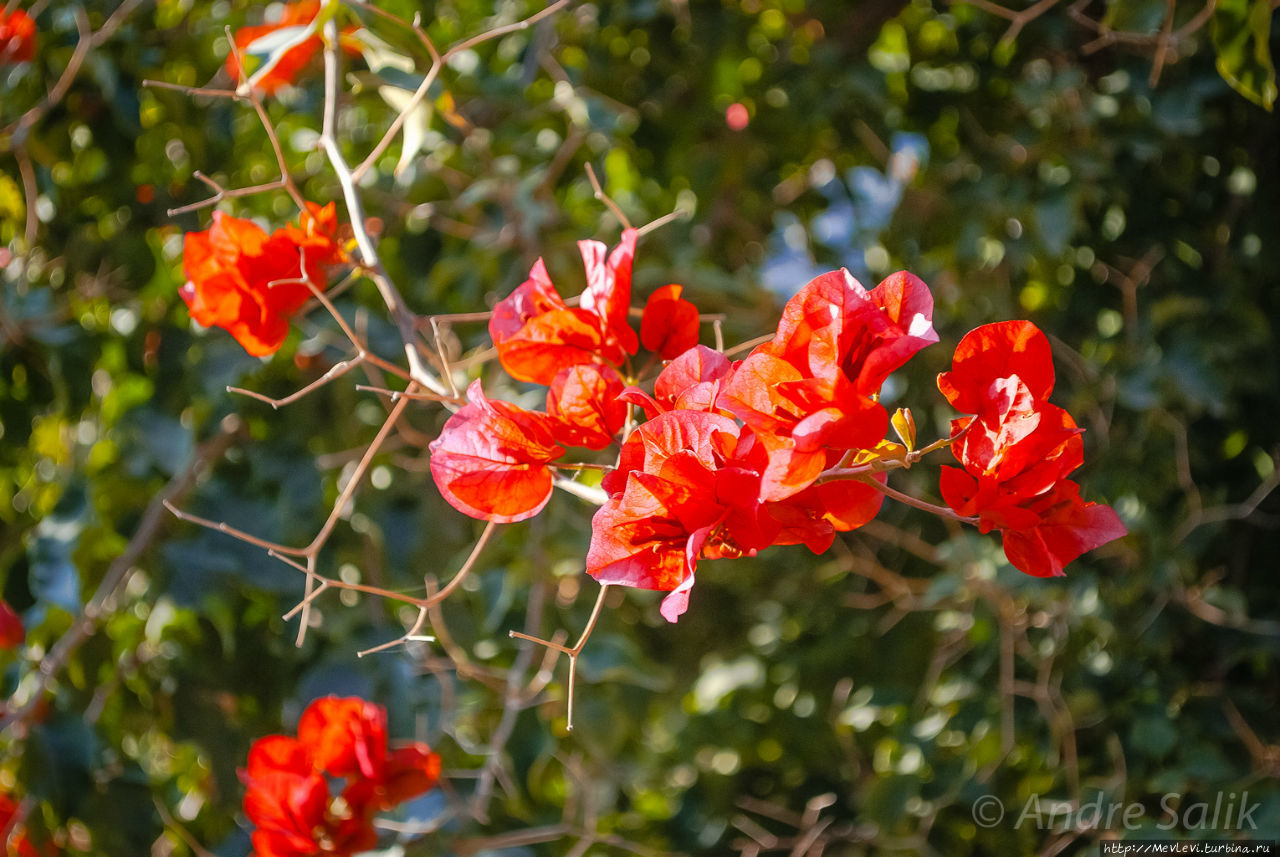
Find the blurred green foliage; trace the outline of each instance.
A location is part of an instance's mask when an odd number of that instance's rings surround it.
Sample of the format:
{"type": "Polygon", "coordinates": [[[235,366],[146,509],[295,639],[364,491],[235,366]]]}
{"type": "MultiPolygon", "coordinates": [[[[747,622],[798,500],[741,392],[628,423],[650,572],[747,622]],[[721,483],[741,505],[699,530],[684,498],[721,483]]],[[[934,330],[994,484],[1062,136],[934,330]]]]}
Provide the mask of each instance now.
{"type": "MultiPolygon", "coordinates": [[[[628,217],[642,223],[679,208],[691,216],[643,239],[636,274],[638,294],[677,281],[705,312],[725,312],[730,345],[772,330],[780,304],[761,276],[788,243],[820,266],[860,263],[871,280],[905,266],[933,286],[942,341],[894,380],[893,400],[913,408],[925,440],[947,429],[933,379],[964,332],[985,321],[1027,316],[1053,336],[1060,381],[1054,398],[1088,428],[1085,495],[1115,505],[1133,535],[1074,563],[1063,580],[1027,579],[1006,565],[996,542],[895,505],[819,558],[797,547],[703,567],[688,615],[668,627],[645,592],[613,598],[580,663],[575,731],[565,732],[564,663],[532,706],[513,706],[504,676],[537,672],[506,631],[581,629],[596,589],[582,574],[590,508],[558,495],[539,519],[504,529],[475,578],[443,608],[452,662],[437,642],[358,659],[353,653],[401,634],[406,621],[393,604],[325,594],[304,647],[281,616],[302,596],[302,577],[256,547],[170,520],[108,602],[99,628],[52,678],[36,716],[0,736],[0,788],[30,798],[27,829],[75,854],[245,854],[237,770],[253,738],[290,727],[309,698],[359,692],[390,707],[393,734],[426,738],[444,755],[453,797],[488,809],[469,818],[436,793],[404,809],[406,853],[568,853],[586,830],[600,852],[750,853],[933,854],[1089,853],[1100,836],[1222,838],[1238,832],[1197,822],[1190,806],[1248,792],[1260,838],[1280,838],[1276,701],[1280,694],[1277,457],[1280,159],[1273,103],[1276,18],[1265,0],[1219,0],[1211,22],[1182,36],[1151,82],[1166,3],[1086,3],[1097,28],[1143,36],[1090,45],[1100,31],[1055,8],[1003,41],[1009,21],[965,4],[868,0],[614,0],[576,4],[548,21],[470,50],[444,71],[416,125],[422,150],[396,176],[397,143],[362,189],[389,271],[416,313],[473,312],[504,296],[542,254],[565,294],[577,292],[574,240],[617,235],[583,172],[590,161],[628,217]],[[902,184],[888,213],[831,242],[834,185],[860,168],[902,184]],[[1140,806],[1138,824],[1068,824],[1049,805],[1086,806],[1140,806]],[[892,158],[903,138],[923,143],[909,170],[892,158]],[[734,102],[748,108],[748,127],[732,131],[724,112],[734,102]],[[988,794],[1006,807],[996,824],[975,809],[988,794]],[[1168,830],[1170,794],[1183,829],[1168,830]]],[[[276,179],[275,159],[253,110],[226,100],[143,86],[143,80],[225,87],[226,28],[261,21],[261,3],[157,0],[134,9],[24,137],[0,146],[0,555],[5,599],[25,616],[28,647],[3,656],[3,693],[15,707],[35,692],[39,662],[69,630],[165,485],[230,413],[244,421],[238,440],[183,502],[191,511],[291,545],[309,542],[386,412],[385,400],[341,380],[281,410],[225,392],[228,383],[286,396],[347,355],[332,322],[314,313],[273,360],[249,359],[224,332],[194,330],[178,297],[182,231],[207,227],[208,211],[166,215],[208,195],[193,170],[234,188],[276,179]],[[28,188],[35,191],[36,241],[27,243],[28,188]]],[[[387,448],[320,559],[324,572],[421,593],[423,574],[451,575],[480,530],[438,499],[412,433],[387,448]]],[[[115,2],[47,3],[36,62],[0,69],[0,125],[38,104],[72,59],[80,26],[102,27],[115,2]]],[[[314,78],[266,105],[306,197],[336,199],[339,187],[316,149],[322,93],[314,78]]],[[[376,1],[446,45],[534,11],[523,3],[376,1]]],[[[397,112],[371,71],[355,63],[340,123],[342,144],[358,162],[397,112]]],[[[383,356],[400,352],[374,288],[359,282],[336,301],[383,356]]],[[[367,12],[349,12],[421,71],[430,57],[409,32],[367,12]]],[[[283,193],[224,202],[225,210],[279,224],[293,213],[283,193]]],[[[409,421],[425,439],[444,417],[425,405],[409,421]]],[[[483,344],[483,324],[457,324],[459,350],[483,344]]],[[[927,465],[906,476],[915,492],[936,496],[927,465]]],[[[1178,29],[1202,8],[1176,3],[1178,29]]]]}

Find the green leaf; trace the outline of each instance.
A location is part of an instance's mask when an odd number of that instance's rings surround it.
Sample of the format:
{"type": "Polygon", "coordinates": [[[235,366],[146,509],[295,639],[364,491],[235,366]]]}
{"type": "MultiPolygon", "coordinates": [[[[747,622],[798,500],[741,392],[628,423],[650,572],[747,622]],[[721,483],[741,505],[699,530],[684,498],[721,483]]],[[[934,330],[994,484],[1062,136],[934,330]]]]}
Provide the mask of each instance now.
{"type": "Polygon", "coordinates": [[[1275,71],[1269,48],[1272,11],[1269,0],[1220,0],[1213,15],[1212,37],[1217,54],[1217,70],[1232,88],[1269,112],[1272,108],[1277,95],[1275,71]]]}

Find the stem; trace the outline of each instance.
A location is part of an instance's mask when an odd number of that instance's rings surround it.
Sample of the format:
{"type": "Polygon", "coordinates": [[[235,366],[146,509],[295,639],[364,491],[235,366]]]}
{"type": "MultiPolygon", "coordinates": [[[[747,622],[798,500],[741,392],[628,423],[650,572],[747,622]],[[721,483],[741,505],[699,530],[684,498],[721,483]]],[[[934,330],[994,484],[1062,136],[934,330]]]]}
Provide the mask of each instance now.
{"type": "Polygon", "coordinates": [[[594,197],[601,202],[612,212],[624,229],[633,228],[631,223],[614,200],[606,194],[596,175],[595,171],[589,161],[585,166],[588,178],[593,189],[594,197]]]}
{"type": "Polygon", "coordinates": [[[573,731],[574,702],[577,660],[586,643],[593,632],[603,608],[610,585],[605,583],[600,589],[586,625],[576,644],[570,649],[556,642],[546,640],[513,630],[508,632],[511,638],[526,640],[567,655],[570,662],[567,696],[567,731],[573,731]]]}
{"type": "Polygon", "coordinates": [[[341,152],[336,139],[336,107],[340,91],[337,23],[330,19],[325,25],[325,97],[321,144],[339,181],[362,265],[368,272],[393,317],[402,340],[413,380],[423,387],[441,396],[449,396],[448,390],[425,365],[416,345],[416,324],[414,316],[387,274],[365,225],[363,207],[355,183],[355,179],[341,152]]]}
{"type": "Polygon", "coordinates": [[[976,517],[968,517],[959,515],[949,508],[933,504],[896,490],[874,479],[863,476],[858,478],[875,488],[889,497],[903,503],[944,518],[962,523],[977,525],[980,520],[976,517]]]}

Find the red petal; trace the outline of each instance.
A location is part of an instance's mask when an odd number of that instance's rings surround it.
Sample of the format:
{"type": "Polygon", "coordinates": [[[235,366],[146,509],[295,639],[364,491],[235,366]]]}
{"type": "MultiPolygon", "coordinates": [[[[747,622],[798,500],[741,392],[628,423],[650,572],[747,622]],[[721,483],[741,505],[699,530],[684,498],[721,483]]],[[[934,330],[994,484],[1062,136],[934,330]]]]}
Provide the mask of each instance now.
{"type": "Polygon", "coordinates": [[[386,754],[386,714],[381,707],[358,698],[325,697],[314,701],[303,713],[298,725],[298,740],[310,751],[315,767],[333,776],[344,777],[360,776],[372,779],[381,778],[383,760],[386,754]]]}
{"type": "Polygon", "coordinates": [[[888,375],[903,365],[921,349],[940,340],[932,325],[933,299],[927,285],[917,277],[905,271],[900,271],[889,276],[868,294],[870,301],[889,323],[881,327],[877,323],[877,340],[863,359],[855,377],[849,373],[859,391],[869,394],[880,389],[888,375]]]}
{"type": "Polygon", "coordinates": [[[586,560],[587,572],[602,583],[665,591],[674,591],[693,571],[694,555],[689,553],[690,540],[699,532],[701,541],[723,515],[723,511],[696,481],[677,482],[641,472],[631,472],[624,493],[611,499],[597,511],[592,521],[592,537],[586,560]]]}
{"type": "Polygon", "coordinates": [[[605,261],[606,245],[597,241],[580,241],[579,245],[587,276],[587,286],[581,296],[580,307],[600,318],[604,345],[615,350],[614,354],[605,354],[606,359],[616,364],[622,362],[622,352],[633,355],[638,349],[637,336],[628,323],[631,299],[631,283],[632,267],[638,233],[636,229],[624,229],[619,244],[605,261]]]}
{"type": "Polygon", "coordinates": [[[696,306],[680,297],[682,286],[672,284],[659,289],[650,296],[643,313],[641,328],[641,341],[645,348],[666,360],[674,359],[698,344],[699,316],[696,306]]]}
{"type": "Polygon", "coordinates": [[[978,414],[999,393],[991,388],[995,381],[1016,375],[1026,386],[1033,398],[1042,402],[1047,400],[1054,386],[1054,369],[1048,340],[1034,325],[1026,321],[1008,321],[984,325],[968,333],[957,346],[951,371],[940,374],[938,378],[939,389],[952,405],[963,413],[978,414]]]}
{"type": "Polygon", "coordinates": [[[561,370],[553,380],[547,395],[547,414],[551,417],[550,428],[556,440],[565,445],[600,450],[609,445],[625,424],[627,415],[627,403],[622,397],[624,386],[621,376],[611,367],[592,364],[583,364],[561,370]]]}
{"type": "Polygon", "coordinates": [[[1063,576],[1063,567],[1084,553],[1127,534],[1127,530],[1111,507],[1082,501],[1075,482],[1065,481],[1042,506],[1041,520],[1036,526],[1024,529],[1007,529],[1003,531],[1004,550],[1011,564],[1025,573],[1036,577],[1063,576]]]}
{"type": "Polygon", "coordinates": [[[498,351],[499,359],[508,373],[520,380],[549,385],[562,368],[600,361],[603,348],[603,336],[600,319],[583,308],[567,308],[550,281],[543,263],[539,258],[530,273],[530,278],[496,306],[489,322],[489,333],[498,351]]]}
{"type": "Polygon", "coordinates": [[[314,769],[308,749],[292,737],[281,735],[268,735],[254,742],[250,749],[247,761],[246,776],[251,779],[270,772],[287,771],[297,773],[307,773],[314,769]]]}
{"type": "Polygon", "coordinates": [[[430,468],[437,486],[447,501],[460,511],[473,517],[500,523],[520,521],[537,514],[547,502],[552,491],[553,473],[547,465],[563,454],[564,449],[553,441],[548,416],[499,401],[490,401],[485,398],[479,381],[474,381],[467,391],[468,404],[451,416],[438,438],[430,444],[431,459],[430,468]]]}
{"type": "Polygon", "coordinates": [[[424,744],[415,743],[409,746],[400,748],[392,752],[387,761],[384,785],[384,806],[388,808],[409,799],[425,793],[436,786],[441,772],[441,759],[424,744]]]}

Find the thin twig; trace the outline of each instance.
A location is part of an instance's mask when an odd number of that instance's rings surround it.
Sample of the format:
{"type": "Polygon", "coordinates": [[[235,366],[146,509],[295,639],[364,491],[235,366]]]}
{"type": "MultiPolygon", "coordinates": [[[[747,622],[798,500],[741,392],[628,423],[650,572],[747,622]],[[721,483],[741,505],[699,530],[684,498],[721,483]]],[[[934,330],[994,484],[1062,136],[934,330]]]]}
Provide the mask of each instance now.
{"type": "Polygon", "coordinates": [[[508,632],[510,637],[530,641],[567,655],[570,662],[570,667],[567,690],[567,730],[573,731],[574,699],[577,662],[579,656],[595,627],[603,607],[609,586],[605,584],[601,588],[586,625],[577,643],[573,647],[568,648],[554,641],[545,640],[513,630],[508,632]]]}
{"type": "Polygon", "coordinates": [[[629,220],[617,204],[604,190],[592,166],[589,161],[584,167],[593,190],[594,197],[605,205],[625,229],[633,228],[629,220]]]}

